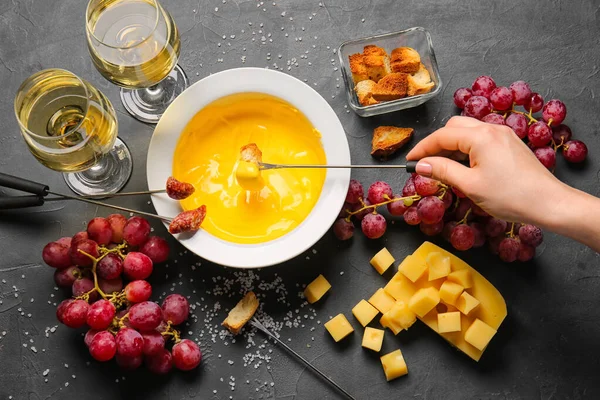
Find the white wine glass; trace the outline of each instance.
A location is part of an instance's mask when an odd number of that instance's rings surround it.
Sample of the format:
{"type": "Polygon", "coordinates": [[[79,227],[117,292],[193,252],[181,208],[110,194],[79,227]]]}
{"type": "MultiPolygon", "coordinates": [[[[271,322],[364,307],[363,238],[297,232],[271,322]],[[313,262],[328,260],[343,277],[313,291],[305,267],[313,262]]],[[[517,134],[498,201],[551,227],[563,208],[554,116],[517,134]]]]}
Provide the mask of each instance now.
{"type": "Polygon", "coordinates": [[[108,80],[121,87],[121,99],[128,112],[138,120],[148,123],[157,123],[170,103],[187,88],[189,81],[184,71],[177,64],[180,51],[180,38],[178,30],[170,14],[155,0],[89,0],[86,13],[86,28],[88,48],[96,69],[108,80]]]}
{"type": "Polygon", "coordinates": [[[61,171],[68,186],[75,192],[81,195],[115,194],[127,183],[132,172],[132,157],[127,147],[117,136],[118,125],[115,112],[109,100],[99,91],[89,83],[70,72],[62,69],[47,69],[34,74],[25,80],[18,90],[14,104],[14,109],[22,134],[29,149],[38,161],[50,169],[61,171]]]}

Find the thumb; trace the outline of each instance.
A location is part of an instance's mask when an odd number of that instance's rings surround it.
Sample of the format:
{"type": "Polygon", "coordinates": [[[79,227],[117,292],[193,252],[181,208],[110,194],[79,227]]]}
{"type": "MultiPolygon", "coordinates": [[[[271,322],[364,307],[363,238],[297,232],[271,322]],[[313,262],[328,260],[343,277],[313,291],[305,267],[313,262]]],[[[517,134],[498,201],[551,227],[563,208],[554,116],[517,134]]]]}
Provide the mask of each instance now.
{"type": "Polygon", "coordinates": [[[472,170],[456,161],[443,157],[427,157],[422,159],[417,163],[416,172],[420,175],[438,180],[448,185],[454,186],[460,188],[472,180],[472,170]]]}

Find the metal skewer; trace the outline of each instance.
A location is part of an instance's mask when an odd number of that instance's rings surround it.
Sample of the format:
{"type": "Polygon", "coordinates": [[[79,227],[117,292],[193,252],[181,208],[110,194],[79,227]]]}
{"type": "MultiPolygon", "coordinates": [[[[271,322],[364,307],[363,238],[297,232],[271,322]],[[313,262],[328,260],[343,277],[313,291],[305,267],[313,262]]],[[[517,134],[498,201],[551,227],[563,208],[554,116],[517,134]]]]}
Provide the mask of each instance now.
{"type": "Polygon", "coordinates": [[[166,193],[166,189],[157,189],[155,190],[140,191],[128,192],[123,192],[108,194],[89,195],[79,196],[79,198],[92,199],[98,199],[118,197],[122,197],[140,195],[166,193]]]}
{"type": "Polygon", "coordinates": [[[415,172],[417,161],[409,161],[405,164],[389,165],[314,165],[292,164],[274,164],[259,162],[259,169],[262,170],[279,169],[290,168],[321,169],[319,168],[336,169],[401,169],[405,169],[409,172],[415,172]]]}
{"type": "Polygon", "coordinates": [[[302,362],[313,371],[329,382],[333,386],[349,399],[354,400],[356,399],[326,375],[314,366],[311,363],[296,352],[271,332],[260,322],[254,317],[250,320],[250,324],[274,340],[280,345],[284,347],[287,351],[293,355],[302,362]]]}

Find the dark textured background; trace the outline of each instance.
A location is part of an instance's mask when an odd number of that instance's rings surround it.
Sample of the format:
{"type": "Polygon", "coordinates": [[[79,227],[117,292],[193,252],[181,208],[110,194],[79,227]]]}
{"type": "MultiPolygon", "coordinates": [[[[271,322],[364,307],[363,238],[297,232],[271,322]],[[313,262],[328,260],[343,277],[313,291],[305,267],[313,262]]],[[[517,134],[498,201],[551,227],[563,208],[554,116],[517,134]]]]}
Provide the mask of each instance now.
{"type": "MultiPolygon", "coordinates": [[[[546,98],[559,97],[568,105],[567,124],[589,145],[590,159],[583,168],[571,168],[559,157],[557,173],[562,180],[591,193],[598,194],[598,119],[599,26],[597,1],[396,1],[344,0],[304,1],[164,0],[164,5],[173,15],[182,33],[181,63],[193,82],[216,71],[243,66],[278,66],[294,76],[305,79],[329,101],[347,130],[354,163],[372,163],[369,153],[371,128],[382,123],[415,127],[417,140],[439,127],[455,112],[451,95],[457,87],[468,85],[480,74],[490,74],[502,85],[523,78],[546,98]],[[412,27],[421,25],[431,32],[445,88],[441,96],[420,108],[364,120],[347,111],[335,49],[345,40],[412,27]],[[286,67],[294,57],[300,66],[286,67]]],[[[596,252],[548,232],[534,263],[505,265],[484,249],[460,254],[481,272],[505,295],[509,315],[479,364],[457,352],[421,323],[396,337],[386,333],[384,352],[401,347],[411,371],[408,376],[386,384],[378,357],[360,347],[362,330],[350,314],[351,306],[384,284],[367,260],[385,244],[398,259],[413,251],[425,238],[417,229],[395,223],[381,241],[367,241],[360,233],[349,243],[341,244],[328,234],[312,250],[291,262],[259,272],[261,280],[285,284],[288,306],[275,301],[283,295],[264,285],[255,290],[266,294],[269,315],[282,322],[289,309],[306,327],[282,328],[282,337],[359,399],[391,398],[464,399],[600,398],[600,275],[596,252]],[[305,284],[321,272],[333,283],[332,293],[313,308],[301,308],[297,284],[305,284]],[[345,312],[357,330],[349,339],[335,345],[321,324],[337,312],[345,312]]],[[[238,297],[239,284],[232,285],[229,296],[215,286],[223,287],[223,279],[236,279],[233,271],[199,260],[170,239],[174,249],[168,266],[158,266],[152,278],[157,297],[175,287],[200,305],[184,335],[200,340],[206,357],[199,370],[156,378],[141,372],[125,376],[113,365],[91,362],[79,333],[61,326],[45,335],[56,323],[52,304],[65,296],[53,288],[52,269],[41,265],[41,249],[47,241],[77,232],[95,215],[106,216],[110,210],[75,203],[53,203],[40,208],[0,215],[0,399],[80,398],[217,399],[326,399],[338,398],[337,393],[275,346],[245,348],[247,337],[210,340],[211,334],[238,297]],[[243,354],[256,352],[273,357],[267,365],[244,367],[243,354]],[[211,311],[217,301],[223,308],[213,320],[211,311]],[[235,392],[227,385],[235,377],[235,392]]],[[[119,135],[130,145],[136,168],[127,190],[145,190],[145,155],[153,129],[128,116],[119,102],[118,91],[95,71],[87,53],[84,32],[85,0],[0,0],[0,171],[48,182],[52,188],[67,191],[60,175],[39,165],[27,151],[13,115],[13,97],[21,81],[38,70],[51,67],[64,67],[92,82],[110,98],[119,113],[119,135]]],[[[399,189],[406,176],[372,171],[354,175],[366,183],[382,177],[399,189]]],[[[118,203],[152,211],[146,197],[118,203]]],[[[167,235],[162,226],[154,225],[159,234],[167,235]]],[[[254,337],[258,346],[263,337],[254,337]]]]}

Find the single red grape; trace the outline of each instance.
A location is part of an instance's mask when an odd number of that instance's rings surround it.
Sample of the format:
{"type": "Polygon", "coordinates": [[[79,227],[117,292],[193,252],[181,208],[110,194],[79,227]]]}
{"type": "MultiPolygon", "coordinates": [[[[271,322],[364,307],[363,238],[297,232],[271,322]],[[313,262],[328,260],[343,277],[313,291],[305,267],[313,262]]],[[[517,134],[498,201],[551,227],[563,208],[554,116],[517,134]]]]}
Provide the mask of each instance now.
{"type": "Polygon", "coordinates": [[[539,161],[548,169],[551,170],[555,167],[556,159],[556,154],[553,148],[549,146],[544,146],[546,147],[542,147],[534,149],[534,154],[539,161]]]}
{"type": "Polygon", "coordinates": [[[554,126],[562,123],[566,117],[567,111],[566,107],[563,102],[557,99],[550,100],[543,106],[542,115],[543,120],[547,122],[554,126]]]}
{"type": "Polygon", "coordinates": [[[93,260],[86,255],[80,252],[80,250],[92,256],[93,257],[98,258],[99,256],[98,244],[94,241],[87,239],[80,239],[82,240],[73,241],[70,249],[70,253],[72,264],[85,267],[93,265],[93,260]]]}
{"type": "Polygon", "coordinates": [[[87,314],[90,307],[88,303],[84,300],[76,299],[65,306],[65,308],[61,311],[62,315],[62,319],[61,322],[65,325],[71,328],[80,328],[85,326],[86,322],[87,314]]]}
{"type": "Polygon", "coordinates": [[[155,329],[159,324],[163,318],[162,311],[158,304],[148,301],[134,304],[129,310],[129,322],[133,328],[143,331],[147,331],[155,329]]]}
{"type": "Polygon", "coordinates": [[[184,371],[188,371],[197,367],[200,363],[202,359],[202,355],[200,350],[196,343],[188,339],[183,339],[172,347],[172,357],[174,366],[178,369],[184,371]]]}
{"type": "Polygon", "coordinates": [[[139,246],[143,244],[147,239],[151,231],[151,227],[147,220],[143,218],[138,216],[130,217],[123,229],[123,238],[129,245],[134,246],[139,246]]]}
{"type": "Polygon", "coordinates": [[[171,354],[167,349],[163,349],[152,356],[146,357],[145,362],[146,366],[150,372],[155,374],[162,375],[167,374],[172,368],[173,363],[171,354]]]}
{"type": "Polygon", "coordinates": [[[428,196],[423,198],[419,201],[417,206],[417,210],[419,217],[423,223],[430,225],[435,224],[441,221],[444,215],[446,208],[444,202],[435,196],[428,196]]]}
{"type": "Polygon", "coordinates": [[[540,94],[536,93],[532,93],[532,94],[523,105],[524,107],[528,112],[535,113],[541,110],[544,105],[544,100],[542,96],[540,94]]]}
{"type": "Polygon", "coordinates": [[[440,220],[436,223],[432,224],[427,224],[423,222],[419,223],[419,227],[422,233],[428,236],[435,236],[440,234],[443,230],[444,226],[444,222],[440,220]]]}
{"type": "Polygon", "coordinates": [[[336,237],[340,240],[347,240],[353,237],[354,229],[354,225],[349,221],[343,218],[340,218],[334,223],[333,228],[333,232],[336,237]]]}
{"type": "Polygon", "coordinates": [[[506,117],[505,121],[506,125],[510,127],[515,133],[519,138],[523,139],[527,136],[528,130],[528,122],[526,117],[522,114],[512,113],[506,117]]]}
{"type": "Polygon", "coordinates": [[[414,184],[416,192],[421,196],[429,196],[433,195],[438,192],[440,182],[434,179],[418,175],[414,178],[414,184]]]}
{"type": "Polygon", "coordinates": [[[371,214],[366,214],[361,223],[361,228],[363,233],[367,238],[372,239],[376,239],[381,237],[385,232],[387,227],[387,223],[385,218],[380,214],[371,214]]]}
{"type": "Polygon", "coordinates": [[[506,125],[504,117],[502,115],[494,113],[490,113],[482,118],[481,121],[484,122],[492,124],[502,125],[506,125]]]}
{"type": "Polygon", "coordinates": [[[519,228],[518,233],[519,237],[523,243],[533,247],[538,247],[543,241],[543,234],[542,230],[538,227],[534,225],[529,224],[525,224],[519,228]]]}
{"type": "Polygon", "coordinates": [[[56,315],[57,318],[59,322],[63,323],[64,317],[66,310],[70,304],[74,301],[76,300],[72,299],[65,299],[57,306],[56,315]]]}
{"type": "Polygon", "coordinates": [[[117,364],[122,370],[127,371],[131,371],[135,370],[141,366],[143,362],[143,356],[130,357],[121,355],[117,353],[115,359],[117,364]]]}
{"type": "Polygon", "coordinates": [[[113,235],[111,225],[107,219],[100,217],[95,217],[88,223],[87,230],[90,239],[95,241],[100,245],[106,245],[110,243],[113,235]]]}
{"type": "Polygon", "coordinates": [[[568,162],[575,163],[579,163],[584,161],[588,153],[588,149],[584,142],[577,140],[570,140],[563,145],[563,149],[562,153],[565,158],[568,162]]]}
{"type": "Polygon", "coordinates": [[[531,98],[532,92],[529,85],[524,81],[520,80],[512,83],[509,87],[512,93],[515,104],[520,105],[524,105],[527,101],[527,100],[531,98]]]}
{"type": "Polygon", "coordinates": [[[167,322],[170,322],[174,325],[179,325],[186,321],[188,317],[189,313],[189,304],[186,298],[179,294],[171,294],[165,298],[162,304],[163,319],[167,322]]]}
{"type": "Polygon", "coordinates": [[[72,238],[70,237],[63,237],[55,241],[58,243],[69,247],[71,246],[72,238]]]}
{"type": "Polygon", "coordinates": [[[127,220],[123,215],[119,214],[112,214],[107,217],[107,220],[112,228],[112,233],[111,242],[119,244],[123,242],[123,231],[126,224],[127,220]]]}
{"type": "Polygon", "coordinates": [[[489,98],[493,108],[499,111],[503,111],[511,109],[513,102],[513,96],[512,92],[509,88],[501,86],[494,89],[492,91],[489,98]]]}
{"type": "Polygon", "coordinates": [[[360,202],[364,197],[364,189],[362,185],[359,181],[352,179],[350,181],[348,190],[345,202],[352,204],[356,204],[360,202]]]}
{"type": "Polygon", "coordinates": [[[130,328],[121,328],[117,334],[115,339],[117,348],[117,354],[118,354],[124,357],[137,357],[142,355],[143,345],[143,339],[140,333],[134,329],[130,328]]]}
{"type": "Polygon", "coordinates": [[[531,144],[536,148],[545,146],[551,141],[552,137],[552,131],[550,127],[542,121],[538,121],[529,126],[528,133],[528,138],[531,144]]]}
{"type": "Polygon", "coordinates": [[[497,237],[501,235],[506,232],[507,226],[507,222],[497,218],[493,217],[488,219],[485,225],[485,232],[487,236],[492,237],[497,237]]]}
{"type": "Polygon", "coordinates": [[[98,292],[94,291],[90,293],[94,288],[94,283],[90,278],[82,277],[75,280],[72,285],[72,293],[74,297],[79,297],[86,293],[89,293],[89,298],[90,302],[95,301],[98,297],[98,292]]]}
{"type": "Polygon", "coordinates": [[[143,280],[135,280],[126,285],[124,291],[127,300],[131,303],[138,303],[146,301],[150,298],[152,291],[152,287],[147,281],[143,280]]]}
{"type": "Polygon", "coordinates": [[[116,308],[111,302],[107,300],[102,299],[97,301],[91,305],[88,311],[86,320],[88,325],[93,329],[100,330],[104,330],[108,328],[111,324],[114,317],[116,313],[116,308]]]}
{"type": "Polygon", "coordinates": [[[472,91],[475,96],[482,96],[489,99],[492,92],[496,87],[496,84],[493,79],[489,76],[480,76],[476,78],[472,85],[472,91]]]}
{"type": "Polygon", "coordinates": [[[520,246],[520,241],[516,239],[512,238],[504,238],[500,243],[498,247],[498,252],[500,259],[506,262],[513,262],[517,259],[520,246]]]}
{"type": "Polygon", "coordinates": [[[572,132],[570,128],[565,124],[561,124],[556,126],[552,126],[553,138],[554,142],[558,145],[564,144],[570,140],[572,136],[572,132]]]}
{"type": "Polygon", "coordinates": [[[478,222],[472,222],[474,223],[469,223],[469,225],[473,231],[474,235],[474,239],[473,248],[477,248],[481,247],[485,244],[486,240],[485,232],[483,224],[478,222]]]}
{"type": "Polygon", "coordinates": [[[71,246],[72,246],[77,242],[81,240],[85,240],[89,239],[89,235],[88,235],[87,231],[82,231],[77,233],[72,237],[71,242],[71,246]]]}
{"type": "MultiPolygon", "coordinates": [[[[373,212],[374,208],[367,208],[355,214],[353,214],[353,217],[358,221],[362,221],[365,215],[366,215],[373,212]]],[[[365,200],[364,201],[364,205],[360,204],[360,203],[353,206],[352,211],[355,212],[362,209],[363,207],[372,205],[371,204],[371,202],[367,199],[365,200]]]]}
{"type": "Polygon", "coordinates": [[[473,230],[470,226],[463,224],[457,226],[451,231],[450,241],[453,247],[458,250],[463,251],[470,249],[474,245],[475,241],[475,234],[473,230]]]}
{"type": "Polygon", "coordinates": [[[492,107],[489,101],[486,97],[480,96],[473,96],[466,102],[464,110],[466,116],[472,117],[481,120],[485,116],[492,112],[492,107]]]}
{"type": "Polygon", "coordinates": [[[114,357],[116,352],[116,343],[115,338],[113,334],[107,331],[100,331],[94,335],[89,346],[89,350],[92,357],[96,360],[102,362],[108,361],[114,357]]]}
{"type": "Polygon", "coordinates": [[[146,332],[141,332],[143,340],[143,354],[147,356],[151,356],[158,353],[165,348],[165,341],[163,336],[159,332],[153,331],[148,331],[146,332]]]}
{"type": "Polygon", "coordinates": [[[412,225],[416,225],[420,224],[421,220],[418,213],[417,209],[417,205],[411,205],[407,210],[404,215],[404,219],[407,224],[412,225]]]}
{"type": "Polygon", "coordinates": [[[454,197],[451,190],[446,190],[442,198],[443,203],[446,210],[450,208],[452,206],[454,199],[454,197]]]}
{"type": "Polygon", "coordinates": [[[155,264],[163,262],[167,260],[169,255],[170,250],[168,242],[164,239],[160,237],[156,236],[150,236],[139,249],[140,252],[148,256],[152,261],[155,264]]]}
{"type": "Polygon", "coordinates": [[[124,274],[128,279],[133,280],[142,280],[148,278],[151,274],[153,270],[153,263],[151,259],[143,253],[139,252],[131,252],[127,254],[123,263],[123,270],[124,274]]]}
{"type": "Polygon", "coordinates": [[[86,333],[84,337],[84,342],[88,348],[91,344],[91,342],[96,334],[100,331],[92,329],[91,329],[89,329],[86,333]]]}
{"type": "Polygon", "coordinates": [[[368,190],[368,200],[373,204],[381,203],[390,199],[393,197],[393,193],[391,187],[388,183],[381,181],[377,181],[370,186],[368,190]]]}
{"type": "Polygon", "coordinates": [[[77,278],[81,277],[81,272],[77,266],[71,266],[64,269],[59,269],[55,270],[54,275],[54,280],[57,286],[62,287],[71,287],[77,278]]]}
{"type": "Polygon", "coordinates": [[[517,259],[522,262],[526,262],[529,261],[535,257],[536,252],[535,248],[524,243],[521,243],[520,246],[518,254],[517,259]]]}
{"type": "MultiPolygon", "coordinates": [[[[401,199],[387,204],[387,208],[390,215],[397,216],[402,216],[408,208],[401,199]]],[[[399,198],[401,197],[395,196],[395,198],[399,198]]]]}
{"type": "Polygon", "coordinates": [[[407,179],[407,180],[403,188],[402,193],[402,197],[408,197],[417,194],[414,182],[414,177],[412,176],[407,179]]]}
{"type": "Polygon", "coordinates": [[[119,277],[111,280],[99,279],[98,282],[99,288],[106,294],[112,294],[112,293],[121,291],[123,288],[123,281],[121,277],[119,277]]]}
{"type": "Polygon", "coordinates": [[[455,92],[453,96],[454,102],[457,107],[461,109],[465,108],[465,104],[473,95],[473,93],[471,89],[467,88],[458,88],[455,92]]]}
{"type": "Polygon", "coordinates": [[[51,267],[59,269],[63,269],[71,266],[72,264],[70,253],[70,246],[56,242],[50,242],[43,248],[42,255],[43,261],[51,267]]]}
{"type": "Polygon", "coordinates": [[[119,277],[123,271],[123,261],[120,256],[114,253],[109,253],[100,260],[97,265],[96,270],[99,277],[108,280],[115,279],[119,277]]]}
{"type": "Polygon", "coordinates": [[[445,223],[445,224],[442,231],[442,236],[445,240],[449,242],[451,237],[452,230],[457,226],[457,222],[455,221],[449,221],[445,223]]]}

